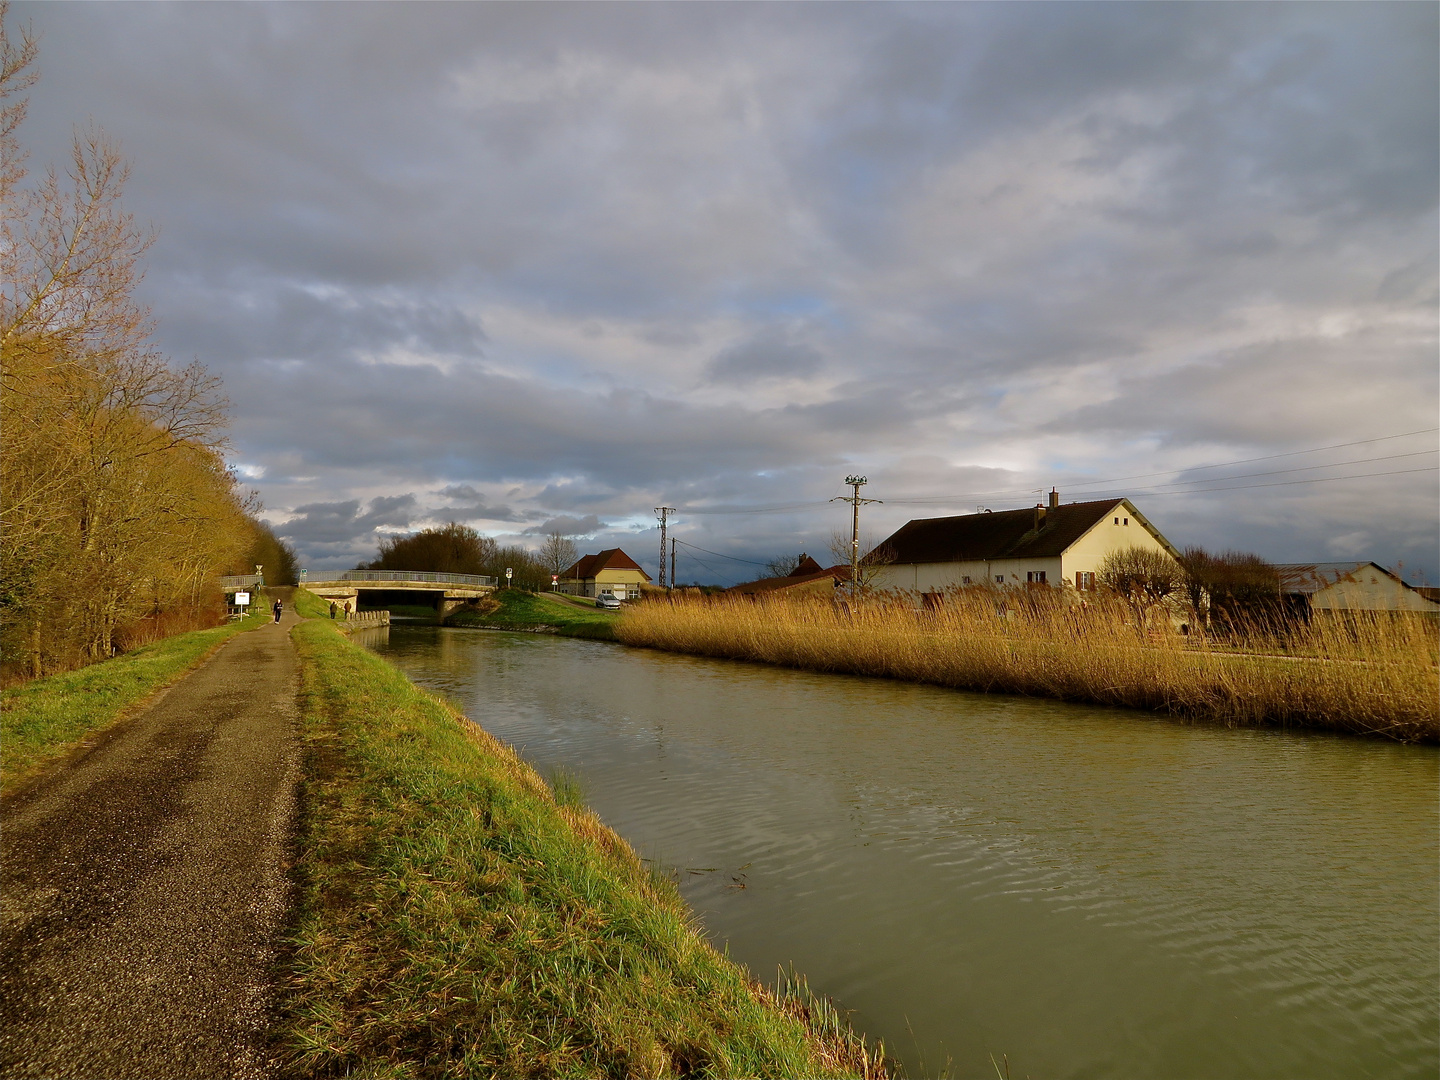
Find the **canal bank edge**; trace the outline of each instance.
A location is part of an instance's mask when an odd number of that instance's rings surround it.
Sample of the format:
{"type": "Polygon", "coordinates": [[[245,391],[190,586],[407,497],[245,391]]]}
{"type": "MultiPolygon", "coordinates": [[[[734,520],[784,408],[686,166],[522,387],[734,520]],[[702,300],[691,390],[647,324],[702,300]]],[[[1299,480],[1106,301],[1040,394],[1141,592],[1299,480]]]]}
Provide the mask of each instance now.
{"type": "Polygon", "coordinates": [[[759,985],[707,943],[670,878],[649,872],[626,843],[584,808],[558,804],[548,785],[512,751],[323,620],[311,618],[291,632],[301,658],[302,799],[295,871],[298,903],[288,955],[289,973],[275,1037],[294,1072],[421,1076],[513,1074],[559,1076],[885,1076],[882,1052],[868,1049],[802,982],[778,993],[759,985]]]}

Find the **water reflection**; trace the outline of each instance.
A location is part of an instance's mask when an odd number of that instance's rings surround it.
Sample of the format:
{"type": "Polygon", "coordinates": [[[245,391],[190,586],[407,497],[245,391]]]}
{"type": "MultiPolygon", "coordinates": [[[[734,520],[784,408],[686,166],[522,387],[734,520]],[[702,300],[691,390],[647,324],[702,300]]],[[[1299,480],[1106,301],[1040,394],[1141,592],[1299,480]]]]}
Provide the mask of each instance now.
{"type": "Polygon", "coordinates": [[[1435,1075],[1440,935],[1436,893],[1436,750],[1341,738],[1192,727],[1118,711],[711,661],[547,637],[402,626],[364,639],[425,685],[460,698],[473,719],[523,752],[544,773],[561,763],[579,774],[588,802],[642,853],[671,865],[712,935],[762,978],[791,962],[899,1055],[911,1072],[993,1077],[988,1055],[1007,1054],[1013,1076],[1334,1077],[1435,1075]]]}

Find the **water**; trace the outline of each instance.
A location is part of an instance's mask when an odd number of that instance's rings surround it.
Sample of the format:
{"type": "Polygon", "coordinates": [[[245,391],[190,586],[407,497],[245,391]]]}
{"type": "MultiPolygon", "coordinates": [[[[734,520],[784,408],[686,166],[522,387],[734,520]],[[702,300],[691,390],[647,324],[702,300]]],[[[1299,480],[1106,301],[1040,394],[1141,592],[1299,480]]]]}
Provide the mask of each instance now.
{"type": "Polygon", "coordinates": [[[588,803],[642,854],[671,866],[714,941],[764,980],[791,964],[899,1059],[909,1074],[994,1078],[991,1056],[1018,1077],[1294,1078],[1435,1076],[1440,1069],[1440,928],[1436,749],[1328,736],[1191,727],[1130,712],[721,662],[543,636],[398,626],[367,641],[421,684],[456,696],[472,719],[514,746],[546,776],[561,765],[578,774],[588,803]]]}

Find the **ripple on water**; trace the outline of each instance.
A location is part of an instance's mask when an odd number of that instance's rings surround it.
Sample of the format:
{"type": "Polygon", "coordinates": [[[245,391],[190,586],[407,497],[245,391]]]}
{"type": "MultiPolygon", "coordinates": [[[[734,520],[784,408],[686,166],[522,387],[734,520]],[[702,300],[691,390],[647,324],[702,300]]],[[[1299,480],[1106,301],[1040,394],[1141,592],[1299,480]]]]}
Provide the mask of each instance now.
{"type": "Polygon", "coordinates": [[[682,889],[715,936],[762,976],[791,961],[920,1073],[953,1058],[957,1075],[984,1074],[990,1053],[1007,1052],[1015,1076],[1321,1077],[1434,1075],[1440,1068],[1433,1037],[1440,1006],[1440,919],[1435,892],[1437,752],[1333,737],[1188,727],[1131,713],[726,663],[533,636],[395,627],[381,649],[420,682],[460,698],[472,717],[545,771],[561,763],[578,773],[588,801],[643,854],[679,869],[682,889]]]}

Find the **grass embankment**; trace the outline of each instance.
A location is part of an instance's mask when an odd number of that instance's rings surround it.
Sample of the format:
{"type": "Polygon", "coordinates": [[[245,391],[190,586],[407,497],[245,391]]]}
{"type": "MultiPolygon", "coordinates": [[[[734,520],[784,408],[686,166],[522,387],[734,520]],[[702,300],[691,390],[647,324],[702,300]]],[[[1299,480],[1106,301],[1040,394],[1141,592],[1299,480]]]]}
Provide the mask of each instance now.
{"type": "Polygon", "coordinates": [[[1357,614],[1344,624],[1323,619],[1283,640],[1250,639],[1248,654],[1217,650],[1178,635],[1140,636],[1124,607],[1097,604],[1083,610],[1028,597],[1000,618],[994,595],[951,596],[940,611],[920,613],[907,606],[870,602],[851,613],[827,602],[722,600],[642,604],[617,625],[617,638],[627,644],[817,670],[896,678],[959,688],[1022,694],[1131,707],[1224,724],[1297,726],[1378,735],[1406,741],[1440,742],[1440,676],[1437,670],[1437,627],[1423,619],[1357,614]]]}
{"type": "Polygon", "coordinates": [[[777,1076],[880,1075],[880,1067],[828,1008],[802,991],[776,994],[757,986],[704,941],[670,879],[650,874],[627,845],[575,800],[570,785],[557,783],[560,799],[520,758],[382,660],[352,644],[326,620],[301,623],[293,632],[301,657],[305,774],[298,868],[301,892],[290,992],[280,1036],[298,1073],[376,1077],[523,1076],[777,1076]]]}
{"type": "Polygon", "coordinates": [[[447,625],[561,634],[566,636],[615,641],[614,627],[620,616],[618,612],[583,607],[545,594],[534,594],[515,589],[504,589],[494,593],[474,609],[462,609],[446,619],[447,625]]]}
{"type": "Polygon", "coordinates": [[[222,626],[184,633],[143,646],[132,652],[70,672],[38,679],[5,690],[0,698],[0,795],[14,791],[80,743],[85,738],[117,722],[159,690],[178,681],[235,634],[264,624],[271,618],[265,604],[259,600],[248,617],[222,626]]]}

